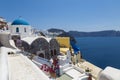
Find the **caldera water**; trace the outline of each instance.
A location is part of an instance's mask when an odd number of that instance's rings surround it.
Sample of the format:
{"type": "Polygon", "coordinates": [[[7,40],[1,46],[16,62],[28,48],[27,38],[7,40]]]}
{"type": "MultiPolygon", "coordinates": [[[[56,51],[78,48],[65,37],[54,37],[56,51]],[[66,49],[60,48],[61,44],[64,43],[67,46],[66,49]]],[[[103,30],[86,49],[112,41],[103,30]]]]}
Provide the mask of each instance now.
{"type": "Polygon", "coordinates": [[[81,38],[76,38],[77,42],[77,44],[80,48],[82,55],[83,58],[97,66],[103,69],[108,66],[109,66],[120,69],[120,37],[79,37],[81,38]]]}

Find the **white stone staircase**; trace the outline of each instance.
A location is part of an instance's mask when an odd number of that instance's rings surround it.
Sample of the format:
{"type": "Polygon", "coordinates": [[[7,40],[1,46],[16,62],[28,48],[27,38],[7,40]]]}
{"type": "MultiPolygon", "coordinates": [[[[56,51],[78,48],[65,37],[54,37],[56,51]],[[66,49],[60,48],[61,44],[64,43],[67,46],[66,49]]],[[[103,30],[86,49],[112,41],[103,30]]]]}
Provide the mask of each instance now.
{"type": "Polygon", "coordinates": [[[16,49],[17,47],[15,45],[14,41],[10,39],[10,34],[8,33],[1,33],[0,36],[0,43],[4,46],[10,48],[16,49]]]}

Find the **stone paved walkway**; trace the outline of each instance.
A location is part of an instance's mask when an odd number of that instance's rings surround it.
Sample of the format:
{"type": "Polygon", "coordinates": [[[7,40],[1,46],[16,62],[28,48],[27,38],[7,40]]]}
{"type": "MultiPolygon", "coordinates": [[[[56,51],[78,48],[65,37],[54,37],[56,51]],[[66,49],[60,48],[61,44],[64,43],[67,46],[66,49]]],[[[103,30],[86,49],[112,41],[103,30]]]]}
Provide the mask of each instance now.
{"type": "Polygon", "coordinates": [[[9,70],[10,76],[10,80],[49,80],[42,72],[41,70],[41,75],[37,70],[36,72],[36,68],[35,70],[33,66],[31,66],[31,65],[28,61],[27,62],[25,58],[24,60],[24,56],[23,58],[20,54],[17,54],[13,55],[9,55],[8,58],[9,70]]]}

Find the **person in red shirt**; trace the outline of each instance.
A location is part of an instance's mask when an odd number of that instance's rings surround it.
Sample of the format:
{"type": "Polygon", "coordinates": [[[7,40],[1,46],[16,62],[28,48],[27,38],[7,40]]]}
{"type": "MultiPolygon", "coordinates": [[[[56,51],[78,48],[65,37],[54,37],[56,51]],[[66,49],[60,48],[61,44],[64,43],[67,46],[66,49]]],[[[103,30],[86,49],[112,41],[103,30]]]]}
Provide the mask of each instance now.
{"type": "Polygon", "coordinates": [[[51,66],[51,68],[49,70],[51,78],[56,78],[56,74],[54,68],[53,70],[53,66],[51,66]]]}

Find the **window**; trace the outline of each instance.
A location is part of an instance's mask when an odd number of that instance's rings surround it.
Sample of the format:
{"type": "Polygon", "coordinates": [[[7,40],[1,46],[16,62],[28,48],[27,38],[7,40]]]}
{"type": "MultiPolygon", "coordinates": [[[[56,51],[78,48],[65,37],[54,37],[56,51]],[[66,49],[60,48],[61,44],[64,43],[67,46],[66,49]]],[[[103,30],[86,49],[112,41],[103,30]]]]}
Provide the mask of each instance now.
{"type": "Polygon", "coordinates": [[[55,56],[54,55],[53,50],[51,50],[51,57],[55,56]]]}
{"type": "Polygon", "coordinates": [[[54,55],[57,55],[56,49],[54,49],[54,55]]]}
{"type": "Polygon", "coordinates": [[[19,28],[17,26],[16,31],[17,32],[19,32],[19,28]]]}
{"type": "Polygon", "coordinates": [[[44,58],[44,54],[42,53],[41,53],[37,56],[44,58]]]}
{"type": "Polygon", "coordinates": [[[24,32],[26,32],[26,28],[24,28],[24,32]]]}

